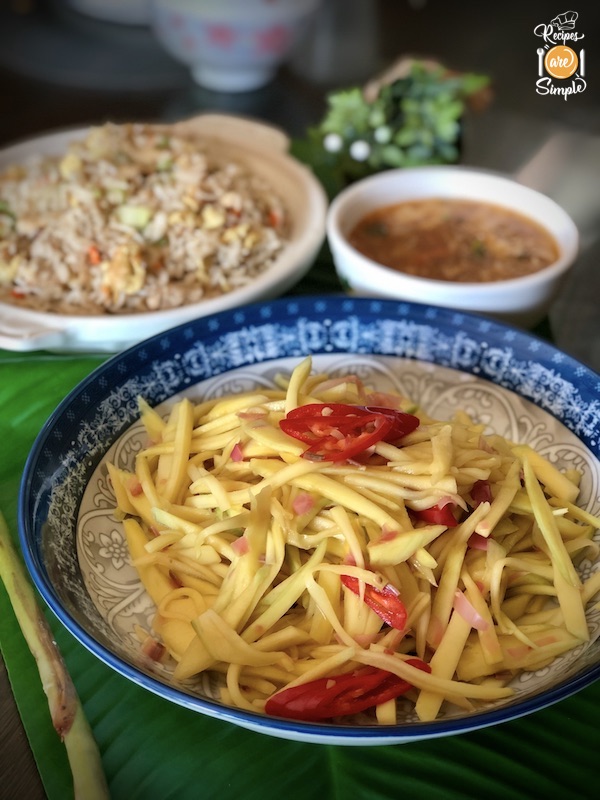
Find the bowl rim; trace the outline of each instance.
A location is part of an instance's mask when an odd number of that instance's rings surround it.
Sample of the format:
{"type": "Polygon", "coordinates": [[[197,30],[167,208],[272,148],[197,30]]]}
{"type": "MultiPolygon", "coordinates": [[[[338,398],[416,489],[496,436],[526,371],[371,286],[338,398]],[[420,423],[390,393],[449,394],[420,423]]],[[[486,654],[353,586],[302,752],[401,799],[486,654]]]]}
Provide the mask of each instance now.
{"type": "MultiPolygon", "coordinates": [[[[332,201],[327,212],[326,225],[327,237],[332,248],[341,256],[363,264],[377,280],[373,281],[374,287],[384,284],[400,290],[403,286],[414,290],[430,288],[444,293],[448,299],[463,298],[466,292],[473,299],[489,295],[491,288],[520,291],[532,287],[536,287],[558,278],[570,269],[579,252],[579,231],[574,221],[565,209],[548,196],[518,181],[510,175],[499,171],[465,165],[427,165],[386,170],[359,180],[342,190],[332,201]],[[560,249],[560,257],[551,264],[535,272],[516,278],[484,282],[454,282],[411,275],[381,264],[361,253],[348,242],[343,226],[343,216],[360,198],[375,197],[374,192],[383,185],[421,176],[430,177],[438,174],[446,179],[456,178],[458,186],[464,185],[465,178],[489,182],[490,186],[512,187],[523,196],[542,203],[561,218],[565,231],[563,242],[546,226],[546,230],[554,237],[560,249]]],[[[466,199],[478,199],[459,190],[445,193],[442,196],[466,199]]],[[[425,199],[440,195],[428,189],[425,193],[414,193],[414,199],[425,199]]],[[[372,201],[368,203],[371,210],[392,203],[372,201]]],[[[488,203],[512,209],[509,203],[487,199],[488,203]]],[[[342,260],[339,267],[344,274],[346,270],[342,260]]],[[[526,212],[518,211],[524,216],[533,217],[526,212]]],[[[533,220],[544,226],[538,219],[533,220]]]]}

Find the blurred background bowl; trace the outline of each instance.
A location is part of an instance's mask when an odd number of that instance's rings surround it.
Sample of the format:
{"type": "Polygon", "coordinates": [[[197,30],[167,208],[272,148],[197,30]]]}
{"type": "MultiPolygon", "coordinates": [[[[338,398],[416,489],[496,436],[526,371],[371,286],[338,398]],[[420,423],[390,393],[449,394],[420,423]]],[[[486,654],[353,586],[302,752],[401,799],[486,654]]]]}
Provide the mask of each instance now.
{"type": "Polygon", "coordinates": [[[306,34],[322,0],[150,0],[150,12],[152,28],[158,40],[173,58],[188,65],[195,81],[207,88],[219,91],[238,92],[256,89],[271,81],[280,65],[291,57],[306,34]]]}
{"type": "Polygon", "coordinates": [[[503,175],[469,167],[444,165],[389,170],[360,180],[344,189],[333,201],[328,212],[327,235],[337,273],[345,289],[352,294],[383,297],[430,304],[482,314],[525,328],[532,328],[544,319],[578,253],[579,241],[578,229],[567,212],[547,196],[503,175]],[[411,275],[382,265],[364,255],[348,242],[348,235],[361,218],[376,209],[402,202],[427,198],[432,199],[444,198],[480,201],[502,207],[527,217],[542,226],[555,238],[559,255],[555,262],[537,271],[520,277],[497,281],[469,282],[438,280],[411,275]]]}

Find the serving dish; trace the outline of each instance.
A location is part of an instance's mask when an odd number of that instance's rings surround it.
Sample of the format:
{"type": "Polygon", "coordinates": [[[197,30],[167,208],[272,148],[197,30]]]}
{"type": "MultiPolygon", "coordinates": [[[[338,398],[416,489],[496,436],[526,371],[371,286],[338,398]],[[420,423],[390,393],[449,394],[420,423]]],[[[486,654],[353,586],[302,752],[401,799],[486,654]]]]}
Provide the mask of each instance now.
{"type": "Polygon", "coordinates": [[[463,166],[440,165],[388,170],[365,178],[350,185],[335,197],[329,208],[327,222],[327,236],[339,278],[350,293],[432,304],[487,315],[510,324],[529,329],[535,327],[547,313],[577,256],[579,244],[578,229],[566,211],[550,198],[506,175],[487,170],[463,166]],[[405,201],[439,199],[480,201],[498,206],[527,217],[545,228],[554,238],[558,247],[558,258],[551,264],[535,272],[511,279],[484,282],[462,282],[421,277],[386,267],[362,254],[348,242],[348,234],[363,216],[377,209],[405,201]]]}
{"type": "MultiPolygon", "coordinates": [[[[289,139],[283,131],[254,120],[232,115],[207,113],[168,126],[168,130],[176,130],[207,143],[211,150],[241,162],[275,188],[289,211],[291,227],[287,243],[272,265],[247,284],[226,293],[178,308],[129,314],[73,315],[36,311],[0,301],[0,349],[27,351],[43,349],[67,352],[116,352],[134,343],[187,320],[282,294],[302,278],[312,264],[324,240],[327,200],[324,190],[311,171],[287,153],[289,139]]],[[[61,155],[70,141],[82,138],[89,129],[72,129],[55,132],[8,147],[0,153],[0,170],[10,164],[19,164],[32,155],[61,155]]]]}
{"type": "Polygon", "coordinates": [[[213,91],[240,92],[256,90],[272,80],[279,66],[294,55],[305,40],[321,0],[229,0],[225,3],[218,0],[204,0],[199,3],[192,0],[149,0],[148,9],[153,31],[158,41],[172,57],[188,66],[194,81],[213,91]]]}
{"type": "MultiPolygon", "coordinates": [[[[484,318],[436,307],[374,299],[327,297],[276,300],[197,319],[143,341],[101,365],[62,401],[37,437],[24,470],[19,501],[19,532],[26,563],[39,591],[56,616],[84,646],[120,674],[174,703],[261,733],[307,742],[349,744],[391,744],[461,733],[511,720],[555,703],[600,677],[600,607],[588,611],[592,640],[535,673],[524,673],[517,682],[515,698],[475,713],[450,715],[428,724],[406,717],[393,726],[315,724],[287,721],[229,708],[211,698],[209,685],[176,684],[167,670],[144,658],[132,632],[136,623],[146,627],[153,608],[129,562],[118,520],[113,517],[114,497],[106,473],[106,459],[131,460],[139,447],[138,394],[163,411],[183,395],[199,399],[271,384],[275,372],[285,371],[310,353],[316,367],[337,375],[352,371],[384,390],[393,386],[421,403],[430,413],[443,419],[460,407],[508,438],[529,443],[554,462],[583,470],[581,503],[594,514],[600,509],[600,422],[597,393],[600,377],[560,351],[528,334],[484,318]]],[[[587,575],[600,569],[600,560],[583,562],[587,575]]]]}

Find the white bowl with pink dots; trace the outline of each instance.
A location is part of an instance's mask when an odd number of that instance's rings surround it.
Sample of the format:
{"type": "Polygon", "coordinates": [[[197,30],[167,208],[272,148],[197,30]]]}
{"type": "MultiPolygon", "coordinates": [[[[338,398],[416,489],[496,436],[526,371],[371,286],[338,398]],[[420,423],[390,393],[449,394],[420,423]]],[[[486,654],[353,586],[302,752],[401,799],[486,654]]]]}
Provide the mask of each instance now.
{"type": "Polygon", "coordinates": [[[216,91],[239,92],[257,89],[268,83],[275,75],[280,65],[290,58],[308,34],[321,0],[150,0],[151,25],[157,40],[173,58],[188,65],[195,81],[205,87],[216,91]]]}

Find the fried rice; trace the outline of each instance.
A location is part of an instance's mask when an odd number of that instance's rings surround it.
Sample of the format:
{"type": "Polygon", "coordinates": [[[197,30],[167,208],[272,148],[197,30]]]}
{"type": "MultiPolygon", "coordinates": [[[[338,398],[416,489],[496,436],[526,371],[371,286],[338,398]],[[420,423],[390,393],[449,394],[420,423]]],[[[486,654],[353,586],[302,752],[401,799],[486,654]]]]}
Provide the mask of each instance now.
{"type": "Polygon", "coordinates": [[[41,311],[71,314],[133,313],[173,308],[225,293],[249,283],[272,264],[285,244],[288,226],[285,205],[269,185],[240,161],[214,156],[207,141],[203,144],[172,133],[160,126],[110,123],[90,129],[86,138],[72,142],[61,157],[39,156],[19,165],[10,165],[0,176],[0,300],[41,311]]]}

